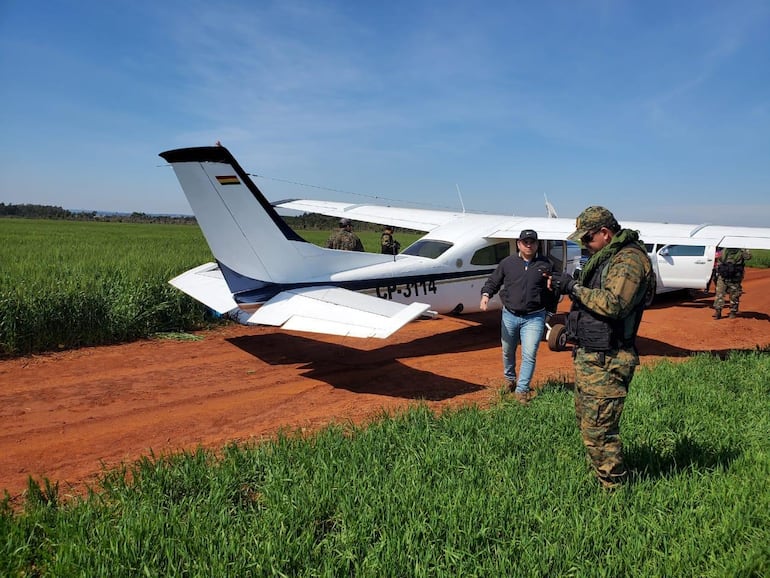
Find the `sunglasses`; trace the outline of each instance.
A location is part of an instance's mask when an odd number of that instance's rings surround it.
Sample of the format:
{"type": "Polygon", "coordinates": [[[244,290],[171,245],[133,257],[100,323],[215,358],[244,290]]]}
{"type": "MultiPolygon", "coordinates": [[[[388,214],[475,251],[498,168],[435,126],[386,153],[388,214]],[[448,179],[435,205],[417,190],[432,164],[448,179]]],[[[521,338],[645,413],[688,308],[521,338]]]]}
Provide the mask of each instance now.
{"type": "Polygon", "coordinates": [[[586,245],[592,242],[596,234],[600,232],[601,228],[592,232],[587,233],[580,238],[581,244],[586,245]]]}

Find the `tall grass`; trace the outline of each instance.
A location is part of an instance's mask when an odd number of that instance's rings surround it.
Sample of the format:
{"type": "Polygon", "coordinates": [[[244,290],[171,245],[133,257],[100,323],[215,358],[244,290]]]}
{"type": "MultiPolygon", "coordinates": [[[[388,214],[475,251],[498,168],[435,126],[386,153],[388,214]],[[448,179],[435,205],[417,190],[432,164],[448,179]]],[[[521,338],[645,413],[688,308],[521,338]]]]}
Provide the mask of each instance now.
{"type": "Polygon", "coordinates": [[[159,331],[184,330],[201,327],[211,317],[205,308],[168,284],[169,279],[187,269],[212,259],[210,252],[198,228],[193,226],[115,223],[88,223],[69,221],[2,219],[0,226],[0,355],[12,355],[126,341],[147,336],[159,331]]]}
{"type": "MultiPolygon", "coordinates": [[[[356,235],[360,238],[366,252],[381,253],[381,248],[380,241],[381,233],[373,231],[354,231],[356,235]]],[[[334,231],[310,230],[303,230],[299,232],[304,239],[309,242],[321,246],[326,246],[326,242],[334,231]]],[[[396,232],[394,236],[400,242],[402,250],[421,237],[421,234],[402,232],[396,232]]]]}
{"type": "Polygon", "coordinates": [[[746,263],[752,267],[759,268],[766,268],[770,267],[770,250],[752,250],[752,259],[746,263]]]}
{"type": "Polygon", "coordinates": [[[218,457],[204,449],[166,458],[146,458],[122,470],[108,471],[89,497],[61,503],[56,486],[32,484],[25,511],[13,514],[7,502],[0,523],[0,575],[218,576],[766,576],[770,571],[770,359],[766,352],[734,353],[727,360],[701,355],[683,363],[665,363],[640,370],[634,379],[622,423],[628,463],[637,471],[630,484],[610,494],[600,488],[589,473],[574,418],[571,391],[555,381],[527,408],[503,398],[489,410],[466,408],[435,415],[422,405],[397,416],[384,416],[366,428],[336,425],[306,438],[288,432],[258,446],[229,445],[218,457]]]}

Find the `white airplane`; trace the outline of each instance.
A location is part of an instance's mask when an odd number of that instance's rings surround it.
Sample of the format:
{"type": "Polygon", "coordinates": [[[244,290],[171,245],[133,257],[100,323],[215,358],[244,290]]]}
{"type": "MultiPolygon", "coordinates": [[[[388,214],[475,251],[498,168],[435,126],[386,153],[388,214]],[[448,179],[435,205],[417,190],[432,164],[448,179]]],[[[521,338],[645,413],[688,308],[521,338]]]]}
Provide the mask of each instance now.
{"type": "MultiPolygon", "coordinates": [[[[271,204],[224,146],[173,149],[160,154],[173,168],[217,263],[206,263],[172,279],[170,283],[212,309],[242,323],[279,326],[285,329],[347,336],[385,338],[416,317],[478,312],[481,288],[500,260],[516,250],[516,240],[523,229],[535,229],[541,240],[540,252],[554,262],[555,270],[572,272],[581,259],[575,245],[565,240],[575,229],[575,219],[524,217],[292,199],[271,204]],[[326,249],[303,240],[278,213],[276,207],[422,231],[427,233],[396,256],[326,249]]],[[[702,226],[637,222],[625,222],[620,225],[639,230],[651,253],[658,277],[659,291],[692,286],[693,274],[680,275],[684,258],[703,273],[696,276],[697,288],[705,288],[711,273],[716,246],[770,249],[770,228],[702,226]]],[[[548,342],[551,349],[564,349],[563,326],[549,328],[548,342]]],[[[489,309],[502,307],[497,295],[489,304],[489,309]]]]}

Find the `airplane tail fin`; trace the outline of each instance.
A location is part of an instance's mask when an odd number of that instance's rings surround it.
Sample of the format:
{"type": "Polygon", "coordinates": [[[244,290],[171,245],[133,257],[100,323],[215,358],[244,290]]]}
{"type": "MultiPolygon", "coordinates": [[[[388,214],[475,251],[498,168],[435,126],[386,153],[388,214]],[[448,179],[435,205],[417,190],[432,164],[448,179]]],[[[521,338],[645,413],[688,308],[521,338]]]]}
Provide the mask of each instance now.
{"type": "Polygon", "coordinates": [[[252,289],[246,279],[275,283],[290,281],[295,273],[296,260],[291,256],[303,257],[319,248],[305,241],[287,225],[225,147],[215,146],[170,150],[160,154],[173,168],[214,256],[222,267],[223,273],[233,292],[252,289]]]}

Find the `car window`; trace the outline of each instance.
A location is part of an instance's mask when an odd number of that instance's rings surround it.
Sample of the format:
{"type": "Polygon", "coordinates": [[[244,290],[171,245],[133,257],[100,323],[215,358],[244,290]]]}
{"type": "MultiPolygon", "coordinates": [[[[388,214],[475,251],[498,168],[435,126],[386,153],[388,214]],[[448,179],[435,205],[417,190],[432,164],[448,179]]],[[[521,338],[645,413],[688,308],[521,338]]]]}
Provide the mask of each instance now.
{"type": "Polygon", "coordinates": [[[689,256],[694,257],[703,256],[705,253],[705,246],[683,245],[668,245],[666,247],[668,256],[672,257],[683,256],[689,256]]]}

